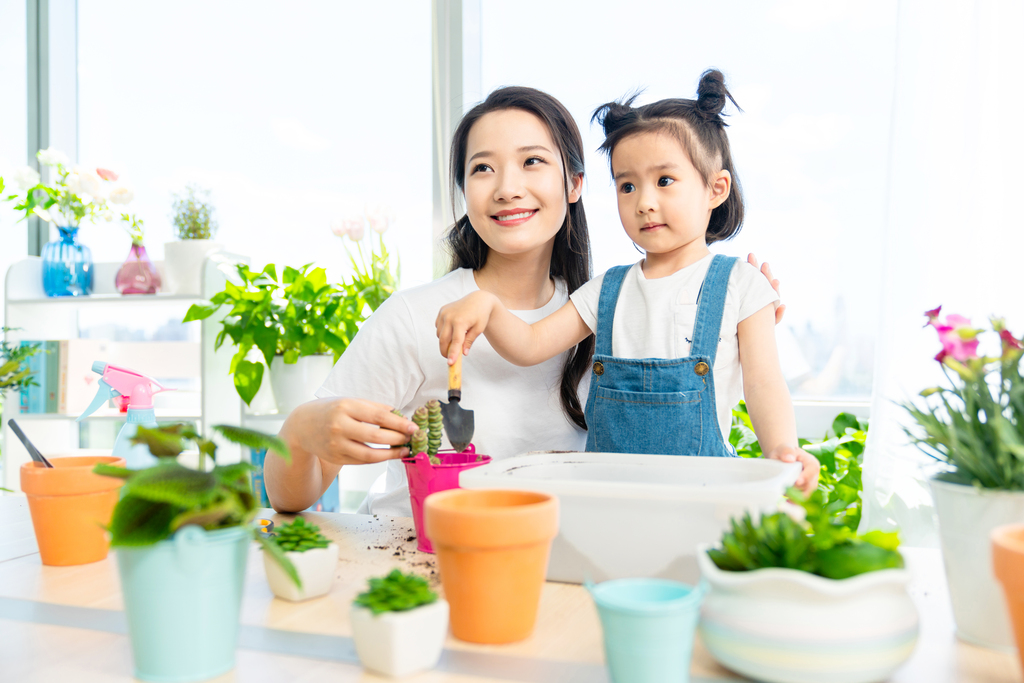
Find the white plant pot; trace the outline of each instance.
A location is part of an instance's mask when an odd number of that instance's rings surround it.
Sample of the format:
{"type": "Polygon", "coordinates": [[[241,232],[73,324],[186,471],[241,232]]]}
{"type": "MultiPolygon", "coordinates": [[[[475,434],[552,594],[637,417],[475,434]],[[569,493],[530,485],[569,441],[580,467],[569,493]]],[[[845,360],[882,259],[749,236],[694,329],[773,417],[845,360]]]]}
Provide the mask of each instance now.
{"type": "Polygon", "coordinates": [[[918,614],[905,588],[911,576],[905,569],[878,570],[838,581],[795,570],[772,568],[743,572],[721,571],[707,555],[708,545],[698,547],[700,569],[711,589],[703,604],[699,629],[703,643],[720,664],[738,673],[769,683],[865,683],[882,681],[911,655],[918,636],[918,614]]]}
{"type": "Polygon", "coordinates": [[[270,372],[270,379],[279,415],[287,415],[300,405],[315,399],[315,393],[323,383],[333,367],[334,359],[332,354],[300,357],[295,364],[285,364],[280,356],[274,359],[270,372]]]}
{"type": "Polygon", "coordinates": [[[400,677],[433,668],[440,659],[448,629],[449,606],[445,600],[439,599],[428,605],[404,612],[386,612],[375,616],[368,608],[353,604],[350,614],[355,647],[360,660],[365,668],[374,672],[393,677],[400,677]]]}
{"type": "Polygon", "coordinates": [[[985,647],[1011,651],[1016,647],[1002,589],[993,573],[990,533],[997,526],[1024,521],[1024,492],[984,489],[932,479],[930,483],[938,521],[944,563],[959,639],[985,647]]]}
{"type": "Polygon", "coordinates": [[[178,240],[164,244],[164,255],[165,291],[174,294],[198,296],[202,294],[201,287],[202,267],[207,255],[223,249],[222,245],[211,240],[178,240]]]}
{"type": "Polygon", "coordinates": [[[278,597],[295,602],[311,599],[327,594],[330,590],[338,562],[339,548],[335,543],[331,543],[325,548],[316,548],[302,552],[291,551],[284,553],[295,567],[303,586],[298,588],[285,571],[270,554],[264,551],[264,565],[268,583],[273,593],[278,597]]]}

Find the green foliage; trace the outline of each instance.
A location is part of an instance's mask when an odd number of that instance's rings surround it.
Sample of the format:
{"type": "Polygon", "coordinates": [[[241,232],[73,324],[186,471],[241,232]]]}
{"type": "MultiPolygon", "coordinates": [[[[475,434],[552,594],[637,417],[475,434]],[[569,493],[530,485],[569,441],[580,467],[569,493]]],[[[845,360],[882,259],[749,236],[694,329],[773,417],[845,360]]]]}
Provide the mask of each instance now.
{"type": "Polygon", "coordinates": [[[306,523],[302,517],[297,517],[293,522],[277,527],[271,539],[285,552],[303,552],[317,548],[327,548],[330,543],[329,539],[320,533],[320,528],[315,525],[306,523]]]}
{"type": "Polygon", "coordinates": [[[212,219],[213,208],[209,201],[209,191],[193,184],[188,184],[183,194],[173,194],[172,209],[174,213],[172,219],[177,239],[181,240],[192,239],[212,239],[217,229],[217,223],[212,219]]]}
{"type": "Polygon", "coordinates": [[[0,343],[0,390],[21,390],[30,386],[39,386],[25,361],[32,356],[41,352],[41,344],[11,344],[6,339],[6,332],[19,328],[2,327],[4,338],[0,343]]]}
{"type": "Polygon", "coordinates": [[[1001,320],[994,319],[992,328],[1001,335],[1003,350],[1001,357],[972,357],[961,363],[949,356],[943,360],[943,369],[951,388],[933,387],[920,392],[921,400],[902,404],[917,423],[917,429],[905,429],[911,441],[929,456],[949,466],[953,470],[942,478],[983,488],[1018,491],[1024,490],[1024,379],[1021,374],[1022,340],[1015,339],[1003,326],[1001,320]]]}
{"type": "MultiPolygon", "coordinates": [[[[88,170],[84,170],[66,165],[67,158],[50,150],[39,150],[36,155],[41,165],[51,166],[49,185],[39,182],[24,190],[23,196],[19,193],[7,195],[0,200],[17,202],[13,209],[24,214],[18,221],[25,220],[34,215],[61,227],[77,227],[84,219],[112,218],[106,199],[87,194],[81,186],[80,173],[91,175],[96,183],[109,182],[88,170]],[[63,160],[58,159],[54,154],[61,156],[63,160]]],[[[0,193],[4,183],[0,178],[0,193]]]]}
{"type": "MultiPolygon", "coordinates": [[[[800,447],[815,456],[821,465],[818,488],[822,496],[822,503],[832,519],[854,531],[858,528],[862,514],[862,468],[863,454],[868,432],[868,422],[848,413],[840,413],[834,419],[831,428],[821,441],[798,440],[800,447]]],[[[729,440],[741,457],[762,457],[761,449],[753,430],[745,404],[742,400],[733,411],[733,420],[729,440]]]]}
{"type": "Polygon", "coordinates": [[[399,261],[396,267],[396,272],[392,274],[390,264],[390,256],[381,234],[379,240],[380,253],[371,247],[369,268],[364,259],[361,245],[357,243],[359,257],[359,261],[349,252],[350,261],[353,268],[353,274],[350,285],[352,293],[373,312],[397,289],[400,278],[401,266],[399,261]]]}
{"type": "Polygon", "coordinates": [[[365,309],[375,310],[380,292],[372,288],[359,289],[354,285],[328,283],[325,270],[308,263],[299,269],[285,267],[279,279],[276,264],[268,264],[262,271],[254,272],[242,263],[237,268],[241,285],[228,281],[224,290],[213,296],[208,305],[193,304],[187,312],[184,322],[209,318],[223,306],[229,306],[226,316],[221,322],[222,328],[214,343],[217,349],[229,338],[236,349],[230,367],[236,389],[244,401],[249,405],[261,386],[264,372],[263,364],[245,359],[254,347],[261,353],[268,368],[279,355],[284,363],[293,364],[302,356],[331,353],[336,361],[345,350],[366,318],[365,309]]]}
{"type": "Polygon", "coordinates": [[[369,590],[357,596],[355,603],[371,610],[374,615],[391,611],[407,611],[436,601],[438,596],[430,589],[427,580],[412,574],[404,574],[396,568],[385,577],[369,579],[369,590]]]}

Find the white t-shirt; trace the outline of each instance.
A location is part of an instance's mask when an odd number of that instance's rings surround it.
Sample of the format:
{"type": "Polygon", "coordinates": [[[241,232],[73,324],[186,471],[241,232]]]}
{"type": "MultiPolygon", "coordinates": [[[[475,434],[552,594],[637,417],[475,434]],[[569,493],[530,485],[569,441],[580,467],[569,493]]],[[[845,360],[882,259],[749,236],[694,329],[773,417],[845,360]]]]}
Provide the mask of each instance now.
{"type": "MultiPolygon", "coordinates": [[[[633,265],[624,277],[614,317],[612,333],[612,356],[624,358],[680,358],[688,356],[697,312],[697,297],[714,255],[708,256],[666,277],[649,280],[644,276],[640,261],[633,265]]],[[[738,323],[778,299],[778,295],[758,269],[741,260],[731,271],[721,326],[719,346],[713,368],[717,415],[723,438],[727,440],[731,423],[731,411],[742,396],[742,383],[737,334],[738,323]]],[[[584,322],[592,331],[596,331],[598,306],[604,273],[581,286],[570,297],[584,322]]]]}
{"type": "MultiPolygon", "coordinates": [[[[440,307],[478,290],[472,269],[459,269],[431,283],[395,293],[367,320],[315,395],[319,398],[340,397],[374,400],[400,409],[407,416],[430,399],[447,400],[448,365],[439,350],[435,322],[440,307]]],[[[559,390],[565,354],[533,367],[516,367],[500,357],[482,335],[463,359],[462,408],[474,411],[475,432],[472,440],[477,452],[501,459],[532,450],[584,450],[587,434],[570,421],[562,409],[559,390]]],[[[388,463],[384,492],[367,499],[366,512],[393,516],[412,516],[403,463],[394,459],[388,463]]],[[[565,283],[556,280],[556,293],[544,307],[534,310],[512,312],[531,324],[555,312],[568,301],[565,283]]],[[[589,372],[579,390],[582,404],[586,400],[589,372]]],[[[446,437],[441,447],[450,448],[446,437]]]]}

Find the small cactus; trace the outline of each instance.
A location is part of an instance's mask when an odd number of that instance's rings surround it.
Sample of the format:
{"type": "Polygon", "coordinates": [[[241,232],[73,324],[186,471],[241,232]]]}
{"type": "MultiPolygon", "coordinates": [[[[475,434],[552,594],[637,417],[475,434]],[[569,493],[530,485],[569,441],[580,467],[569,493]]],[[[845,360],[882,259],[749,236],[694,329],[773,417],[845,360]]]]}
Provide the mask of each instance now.
{"type": "Polygon", "coordinates": [[[302,517],[298,517],[291,523],[278,527],[272,537],[274,542],[284,551],[304,552],[316,548],[326,548],[330,543],[329,539],[321,534],[318,526],[306,523],[302,517]]]}
{"type": "MultiPolygon", "coordinates": [[[[391,411],[391,413],[404,418],[404,414],[397,407],[391,411]]],[[[404,447],[411,447],[411,441],[407,441],[406,443],[400,445],[399,448],[404,447]]],[[[414,451],[411,455],[415,455],[414,451]]]]}
{"type": "Polygon", "coordinates": [[[435,399],[430,401],[426,404],[428,416],[428,455],[435,456],[440,448],[442,437],[443,422],[442,418],[440,402],[435,399]]]}
{"type": "Polygon", "coordinates": [[[427,406],[421,406],[413,413],[412,420],[417,426],[420,429],[425,431],[428,430],[428,425],[429,419],[427,406]]]}
{"type": "Polygon", "coordinates": [[[421,428],[416,431],[411,440],[411,453],[414,455],[421,452],[427,453],[428,444],[428,438],[427,431],[421,428]]]}

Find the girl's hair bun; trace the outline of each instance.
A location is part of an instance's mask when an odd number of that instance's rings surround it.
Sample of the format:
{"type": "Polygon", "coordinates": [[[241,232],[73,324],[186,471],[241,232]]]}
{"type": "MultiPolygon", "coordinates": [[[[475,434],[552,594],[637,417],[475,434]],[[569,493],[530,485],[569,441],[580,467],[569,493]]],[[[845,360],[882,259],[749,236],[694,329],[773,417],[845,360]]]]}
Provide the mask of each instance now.
{"type": "Polygon", "coordinates": [[[639,113],[631,106],[640,93],[633,93],[620,101],[610,102],[600,106],[594,112],[591,119],[591,123],[596,121],[602,126],[606,138],[614,132],[624,126],[634,122],[639,118],[639,113]]]}
{"type": "Polygon", "coordinates": [[[697,110],[705,120],[722,122],[719,117],[725,106],[727,100],[732,102],[736,108],[740,109],[733,97],[725,86],[723,73],[716,69],[709,69],[702,74],[697,89],[697,110]]]}

